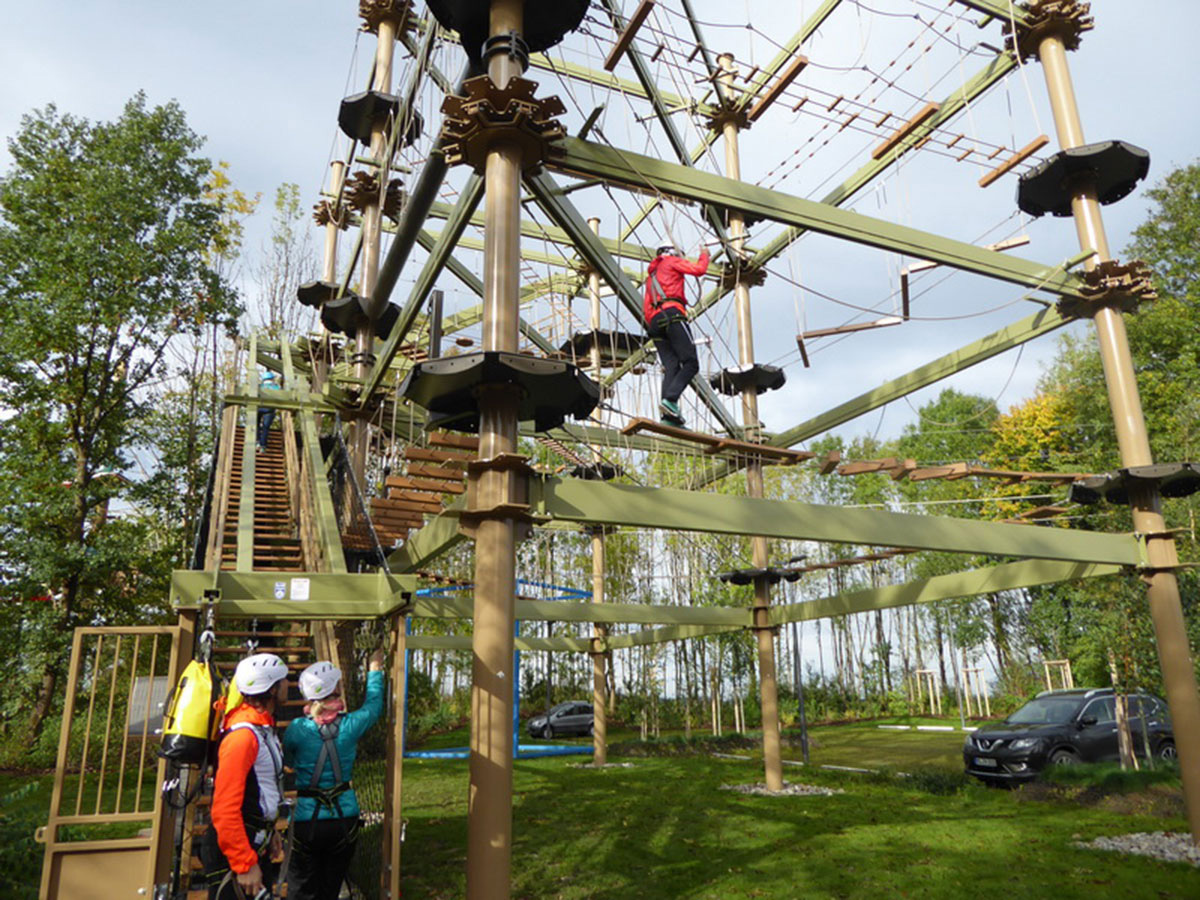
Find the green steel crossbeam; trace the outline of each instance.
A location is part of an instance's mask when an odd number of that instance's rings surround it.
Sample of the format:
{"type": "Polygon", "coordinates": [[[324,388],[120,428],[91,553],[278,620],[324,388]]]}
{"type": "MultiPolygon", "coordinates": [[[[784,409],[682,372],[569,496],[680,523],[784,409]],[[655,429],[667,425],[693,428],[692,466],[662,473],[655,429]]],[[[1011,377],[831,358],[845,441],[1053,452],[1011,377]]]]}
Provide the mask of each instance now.
{"type": "MultiPolygon", "coordinates": [[[[288,410],[311,409],[318,412],[327,413],[338,413],[341,408],[327,399],[324,395],[310,392],[306,389],[296,390],[283,389],[272,392],[270,405],[277,410],[288,410]]],[[[224,402],[228,405],[238,405],[243,406],[253,403],[258,404],[258,398],[245,393],[233,393],[225,395],[224,402]]]]}
{"type": "Polygon", "coordinates": [[[481,176],[472,173],[464,186],[457,203],[438,242],[430,252],[425,264],[418,276],[387,340],[381,348],[361,396],[360,405],[365,406],[374,402],[374,396],[387,372],[399,348],[409,338],[409,333],[437,278],[449,259],[456,243],[484,195],[484,182],[481,176]]]}
{"type": "Polygon", "coordinates": [[[1056,309],[1047,308],[930,362],[858,396],[810,420],[773,436],[768,442],[775,446],[786,447],[828,431],[897,399],[1071,323],[1075,319],[1063,317],[1056,309]]]}
{"type": "Polygon", "coordinates": [[[1003,22],[1015,21],[1018,26],[1029,24],[1029,12],[1023,5],[1005,0],[952,0],[954,2],[986,14],[1003,22]]]}
{"type": "Polygon", "coordinates": [[[658,160],[650,157],[569,137],[561,141],[562,155],[547,162],[547,168],[601,179],[639,189],[650,189],[685,199],[738,209],[754,216],[914,257],[934,261],[951,267],[1064,296],[1079,297],[1084,281],[1056,266],[1037,263],[815,201],[803,199],[708,172],[658,160]]]}
{"type": "Polygon", "coordinates": [[[252,331],[246,364],[247,392],[248,402],[245,409],[242,467],[240,480],[235,568],[240,572],[248,572],[253,569],[254,555],[254,525],[255,475],[258,401],[257,348],[257,333],[252,331]]]}
{"type": "MultiPolygon", "coordinates": [[[[639,83],[615,75],[605,71],[596,70],[563,60],[551,60],[543,52],[530,55],[530,66],[568,78],[650,101],[649,96],[639,83]]],[[[675,109],[690,108],[691,102],[677,95],[659,90],[658,94],[662,101],[675,109]]],[[[714,107],[700,104],[696,111],[702,115],[709,115],[716,111],[714,107]]]]}
{"type": "MultiPolygon", "coordinates": [[[[909,394],[1070,323],[1072,319],[1065,318],[1054,309],[1045,309],[1037,313],[870,390],[807,421],[768,438],[766,443],[780,447],[788,447],[828,431],[909,394]]],[[[715,470],[693,479],[689,485],[695,489],[718,480],[733,471],[735,467],[724,461],[715,470]]]]}
{"type": "MultiPolygon", "coordinates": [[[[526,219],[522,219],[520,227],[521,236],[551,243],[572,246],[573,242],[570,236],[563,229],[526,219]]],[[[622,240],[600,237],[601,242],[608,253],[617,257],[647,262],[655,257],[654,248],[622,240]]],[[[444,203],[434,203],[431,209],[430,218],[444,219],[448,217],[454,209],[452,205],[444,203]]],[[[470,224],[480,228],[485,227],[483,214],[477,213],[471,217],[470,224]]]]}
{"type": "Polygon", "coordinates": [[[394,573],[411,573],[423,568],[438,557],[466,539],[458,530],[458,512],[465,508],[465,494],[449,505],[446,511],[440,513],[418,530],[410,535],[403,545],[388,556],[388,566],[394,573]]]}
{"type": "MultiPolygon", "coordinates": [[[[582,622],[724,626],[748,626],[753,622],[750,609],[735,607],[659,605],[526,600],[516,599],[514,608],[516,620],[526,621],[582,622]]],[[[464,619],[473,617],[474,605],[471,597],[457,593],[445,596],[425,596],[414,598],[411,615],[418,618],[443,618],[464,619]]]]}
{"type": "MultiPolygon", "coordinates": [[[[567,637],[542,638],[515,636],[514,641],[514,649],[521,651],[588,652],[591,647],[590,641],[586,639],[567,637]]],[[[454,651],[470,651],[473,645],[471,636],[447,635],[409,635],[407,639],[407,648],[434,651],[439,650],[454,651]]]]}
{"type": "Polygon", "coordinates": [[[346,574],[345,557],[333,502],[326,473],[325,462],[322,452],[314,412],[309,408],[301,408],[298,412],[301,436],[301,453],[307,458],[315,509],[311,510],[321,548],[321,553],[332,574],[346,574]]]}
{"type": "Polygon", "coordinates": [[[170,598],[174,608],[197,608],[205,602],[205,592],[214,588],[220,592],[218,616],[249,616],[274,619],[371,619],[385,616],[407,605],[411,593],[417,589],[417,577],[380,572],[361,574],[308,572],[210,572],[195,570],[174,570],[171,576],[170,598]]]}
{"type": "Polygon", "coordinates": [[[834,616],[1001,592],[1037,586],[1119,574],[1125,569],[1118,565],[1036,559],[932,577],[901,584],[849,592],[791,605],[771,608],[769,619],[773,625],[824,618],[834,616]]]}
{"type": "Polygon", "coordinates": [[[849,509],[790,501],[761,499],[571,479],[533,478],[530,484],[532,513],[558,521],[740,535],[761,535],[772,539],[825,541],[860,545],[889,546],[1024,558],[1055,559],[1134,566],[1143,562],[1139,544],[1132,535],[1085,532],[861,509],[849,509]]]}

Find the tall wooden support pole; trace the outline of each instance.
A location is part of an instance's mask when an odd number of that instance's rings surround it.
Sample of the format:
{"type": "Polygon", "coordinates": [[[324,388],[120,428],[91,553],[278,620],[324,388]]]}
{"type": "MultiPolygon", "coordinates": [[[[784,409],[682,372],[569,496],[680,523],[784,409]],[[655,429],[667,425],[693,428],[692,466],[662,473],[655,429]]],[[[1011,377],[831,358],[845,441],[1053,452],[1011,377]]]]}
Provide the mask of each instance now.
{"type": "MultiPolygon", "coordinates": [[[[1167,529],[1161,511],[1161,497],[1156,484],[1129,490],[1134,530],[1145,537],[1148,566],[1143,575],[1175,735],[1189,825],[1193,840],[1200,844],[1200,697],[1189,649],[1175,569],[1179,561],[1173,536],[1167,529]]],[[[1101,306],[1093,316],[1122,463],[1124,467],[1148,465],[1153,462],[1122,312],[1110,306],[1101,306]]],[[[1060,145],[1065,150],[1085,143],[1062,36],[1051,31],[1037,45],[1045,77],[1060,145]]],[[[1090,269],[1111,258],[1094,183],[1078,184],[1072,199],[1072,209],[1081,248],[1096,251],[1085,265],[1090,269]]]]}
{"type": "MultiPolygon", "coordinates": [[[[376,167],[378,191],[362,210],[362,239],[363,257],[360,293],[368,301],[372,298],[377,284],[380,261],[382,229],[382,210],[390,169],[390,160],[384,158],[387,152],[387,122],[381,121],[373,124],[369,154],[376,167]]],[[[386,94],[391,93],[394,50],[399,22],[387,17],[378,23],[373,90],[386,94]]],[[[374,323],[365,316],[359,320],[352,360],[354,377],[365,385],[374,362],[374,323]]],[[[370,427],[367,420],[361,419],[354,423],[350,445],[351,464],[359,485],[364,485],[369,441],[370,427]]]]}
{"type": "MultiPolygon", "coordinates": [[[[512,729],[514,624],[516,524],[512,518],[484,517],[476,530],[472,704],[469,771],[467,889],[468,900],[506,900],[510,895],[512,811],[512,729]]],[[[485,218],[483,351],[517,351],[522,148],[512,142],[496,142],[487,150],[485,174],[485,218]]],[[[518,398],[509,387],[495,387],[480,393],[479,461],[516,451],[518,398]]],[[[478,508],[490,509],[509,502],[517,475],[509,470],[485,469],[474,474],[478,508]]],[[[523,0],[493,0],[490,10],[490,35],[523,33],[523,0]]],[[[498,52],[489,59],[487,76],[500,88],[523,72],[517,56],[498,52]]]]}
{"type": "Polygon", "coordinates": [[[387,739],[387,758],[392,761],[385,785],[384,807],[387,812],[383,824],[384,855],[381,876],[384,900],[398,900],[401,896],[401,860],[404,831],[402,792],[404,736],[404,718],[407,684],[405,660],[406,656],[407,616],[402,613],[394,613],[390,621],[389,656],[392,701],[391,724],[387,739]]]}
{"type": "MultiPolygon", "coordinates": [[[[768,790],[777,791],[783,788],[775,651],[772,629],[769,625],[770,588],[766,576],[755,579],[754,623],[758,652],[765,778],[768,790]]],[[[740,272],[734,290],[738,329],[739,359],[742,366],[752,366],[754,362],[753,335],[748,282],[740,272]]],[[[738,122],[729,116],[722,123],[727,177],[740,180],[739,129],[738,122]]],[[[757,396],[756,389],[752,386],[743,390],[742,403],[746,441],[760,440],[757,396]]],[[[729,231],[733,252],[738,258],[729,262],[737,267],[745,245],[745,224],[741,212],[729,210],[729,231]]],[[[761,459],[752,459],[746,467],[747,494],[760,499],[765,494],[761,459]]],[[[733,97],[734,57],[723,53],[719,58],[722,82],[726,89],[726,97],[733,97]]],[[[768,540],[761,536],[753,536],[752,541],[753,567],[764,569],[768,566],[768,540]]]]}
{"type": "MultiPolygon", "coordinates": [[[[321,280],[329,284],[337,283],[337,253],[342,205],[341,195],[346,173],[346,163],[339,159],[331,163],[328,183],[330,219],[325,225],[325,239],[321,280]]],[[[326,335],[321,354],[315,361],[311,386],[313,391],[320,392],[328,377],[329,362],[326,353],[328,348],[326,335]]],[[[290,388],[295,386],[285,385],[290,388]]]]}
{"type": "MultiPolygon", "coordinates": [[[[594,626],[593,677],[593,764],[597,766],[605,765],[607,758],[607,711],[605,657],[601,647],[607,635],[607,627],[597,622],[594,626]]],[[[594,379],[601,382],[601,357],[598,333],[601,321],[600,274],[594,269],[589,274],[590,326],[592,332],[591,363],[594,379]]],[[[592,554],[592,603],[604,603],[605,553],[605,533],[603,527],[596,527],[591,531],[592,554]]],[[[593,234],[599,234],[600,220],[594,217],[587,220],[593,234]]],[[[602,460],[599,451],[594,450],[594,460],[598,465],[602,460]]]]}

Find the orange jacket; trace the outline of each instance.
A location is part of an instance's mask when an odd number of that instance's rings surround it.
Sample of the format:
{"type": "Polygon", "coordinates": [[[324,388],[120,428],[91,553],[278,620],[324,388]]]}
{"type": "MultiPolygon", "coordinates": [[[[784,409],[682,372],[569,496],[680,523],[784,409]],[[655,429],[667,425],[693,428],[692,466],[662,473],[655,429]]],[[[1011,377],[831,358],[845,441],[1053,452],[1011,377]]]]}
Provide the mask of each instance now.
{"type": "Polygon", "coordinates": [[[268,823],[273,826],[281,798],[282,751],[275,733],[273,716],[244,703],[228,714],[220,743],[211,810],[212,827],[216,830],[218,845],[234,873],[246,873],[257,863],[258,855],[250,837],[260,846],[268,823]]]}

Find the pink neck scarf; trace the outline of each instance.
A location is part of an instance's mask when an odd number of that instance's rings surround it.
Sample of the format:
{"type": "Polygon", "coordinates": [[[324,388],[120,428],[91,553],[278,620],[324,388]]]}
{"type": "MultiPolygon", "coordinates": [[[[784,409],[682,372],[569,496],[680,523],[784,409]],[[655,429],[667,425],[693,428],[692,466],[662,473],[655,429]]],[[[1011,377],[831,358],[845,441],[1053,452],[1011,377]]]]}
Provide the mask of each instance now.
{"type": "Polygon", "coordinates": [[[331,724],[345,708],[344,700],[336,699],[312,701],[304,706],[304,713],[320,726],[331,724]]]}

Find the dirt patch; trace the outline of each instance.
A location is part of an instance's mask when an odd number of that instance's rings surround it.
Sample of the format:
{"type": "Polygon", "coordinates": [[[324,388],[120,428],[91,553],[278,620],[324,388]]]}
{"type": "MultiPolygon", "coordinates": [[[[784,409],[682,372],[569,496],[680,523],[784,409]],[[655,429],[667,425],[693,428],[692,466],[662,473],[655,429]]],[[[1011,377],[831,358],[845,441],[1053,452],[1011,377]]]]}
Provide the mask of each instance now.
{"type": "Polygon", "coordinates": [[[1108,791],[1094,787],[1083,787],[1035,782],[1022,787],[1017,796],[1021,801],[1067,802],[1122,815],[1144,815],[1158,817],[1185,817],[1185,810],[1182,788],[1160,785],[1152,785],[1136,791],[1108,791]]]}

